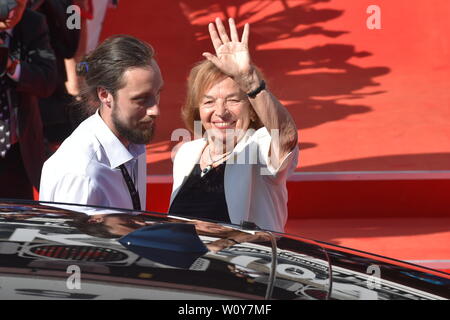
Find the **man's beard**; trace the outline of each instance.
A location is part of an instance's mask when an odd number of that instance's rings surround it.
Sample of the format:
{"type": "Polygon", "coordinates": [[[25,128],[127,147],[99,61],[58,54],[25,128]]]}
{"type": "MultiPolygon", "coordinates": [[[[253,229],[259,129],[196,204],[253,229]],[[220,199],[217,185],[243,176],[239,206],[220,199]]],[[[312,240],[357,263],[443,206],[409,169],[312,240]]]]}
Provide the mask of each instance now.
{"type": "Polygon", "coordinates": [[[151,125],[146,124],[145,129],[138,128],[140,127],[131,128],[124,123],[118,118],[117,113],[115,108],[112,113],[112,120],[115,127],[120,136],[124,138],[131,143],[136,144],[147,144],[152,140],[155,124],[153,119],[151,125]]]}

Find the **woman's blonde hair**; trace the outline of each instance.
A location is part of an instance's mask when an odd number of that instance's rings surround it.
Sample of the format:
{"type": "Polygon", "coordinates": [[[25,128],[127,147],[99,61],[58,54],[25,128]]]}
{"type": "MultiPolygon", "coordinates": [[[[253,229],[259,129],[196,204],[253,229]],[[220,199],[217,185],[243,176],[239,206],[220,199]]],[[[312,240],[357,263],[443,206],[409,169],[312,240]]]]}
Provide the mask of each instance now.
{"type": "MultiPolygon", "coordinates": [[[[187,82],[187,93],[185,102],[182,108],[181,115],[186,127],[192,132],[194,132],[194,121],[200,121],[200,116],[199,109],[200,103],[206,91],[210,89],[215,84],[228,76],[219,69],[211,62],[207,59],[196,64],[191,70],[187,82]]],[[[251,123],[250,127],[257,129],[264,126],[256,113],[250,103],[248,104],[256,119],[251,123]]],[[[261,71],[256,68],[256,71],[262,80],[263,77],[261,71]]]]}

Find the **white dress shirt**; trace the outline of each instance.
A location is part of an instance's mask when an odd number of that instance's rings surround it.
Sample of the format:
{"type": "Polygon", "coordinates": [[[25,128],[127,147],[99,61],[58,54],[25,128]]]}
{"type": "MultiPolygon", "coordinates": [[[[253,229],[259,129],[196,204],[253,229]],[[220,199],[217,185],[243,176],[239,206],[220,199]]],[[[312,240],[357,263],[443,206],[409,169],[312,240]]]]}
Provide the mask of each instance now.
{"type": "Polygon", "coordinates": [[[39,199],[43,201],[50,201],[133,209],[131,196],[119,166],[124,163],[139,193],[142,210],[145,210],[146,198],[146,154],[145,145],[130,144],[128,150],[118,139],[101,118],[98,112],[81,123],[71,135],[63,142],[59,148],[44,164],[42,172],[39,199]]]}
{"type": "MultiPolygon", "coordinates": [[[[281,160],[279,166],[275,167],[271,164],[269,154],[271,137],[267,129],[263,127],[255,131],[249,129],[246,135],[241,139],[226,162],[224,177],[225,196],[231,223],[240,225],[242,221],[250,221],[262,228],[268,230],[283,232],[287,219],[287,192],[286,183],[288,176],[296,169],[299,150],[297,146],[281,160]]],[[[181,145],[175,157],[173,168],[173,186],[171,198],[171,204],[190,174],[196,163],[199,163],[200,157],[207,142],[206,139],[198,139],[181,145]]]]}

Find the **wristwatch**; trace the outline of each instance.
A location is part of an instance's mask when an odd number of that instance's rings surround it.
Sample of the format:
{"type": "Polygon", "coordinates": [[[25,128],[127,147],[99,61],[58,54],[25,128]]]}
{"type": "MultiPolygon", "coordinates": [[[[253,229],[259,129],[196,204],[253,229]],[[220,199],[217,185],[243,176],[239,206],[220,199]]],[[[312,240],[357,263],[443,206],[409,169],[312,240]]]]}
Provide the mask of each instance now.
{"type": "Polygon", "coordinates": [[[247,97],[248,96],[253,99],[263,90],[266,88],[266,84],[264,80],[261,80],[260,83],[259,87],[252,91],[248,93],[247,92],[247,97]]]}

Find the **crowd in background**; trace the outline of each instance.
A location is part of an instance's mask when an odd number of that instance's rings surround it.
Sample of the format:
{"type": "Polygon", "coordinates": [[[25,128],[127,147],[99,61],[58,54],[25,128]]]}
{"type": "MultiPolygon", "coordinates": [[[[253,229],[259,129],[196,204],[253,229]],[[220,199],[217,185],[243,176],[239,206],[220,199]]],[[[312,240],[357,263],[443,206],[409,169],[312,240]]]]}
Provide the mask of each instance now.
{"type": "Polygon", "coordinates": [[[0,182],[0,198],[33,199],[39,189],[41,171],[43,163],[71,133],[83,119],[84,115],[76,103],[79,92],[79,81],[76,75],[76,65],[83,59],[84,55],[94,49],[98,44],[103,22],[108,8],[117,6],[117,0],[18,0],[14,1],[2,0],[5,8],[10,9],[5,21],[0,23],[0,44],[7,59],[4,72],[0,72],[0,182]],[[71,17],[76,22],[72,27],[68,22],[71,17]]]}

